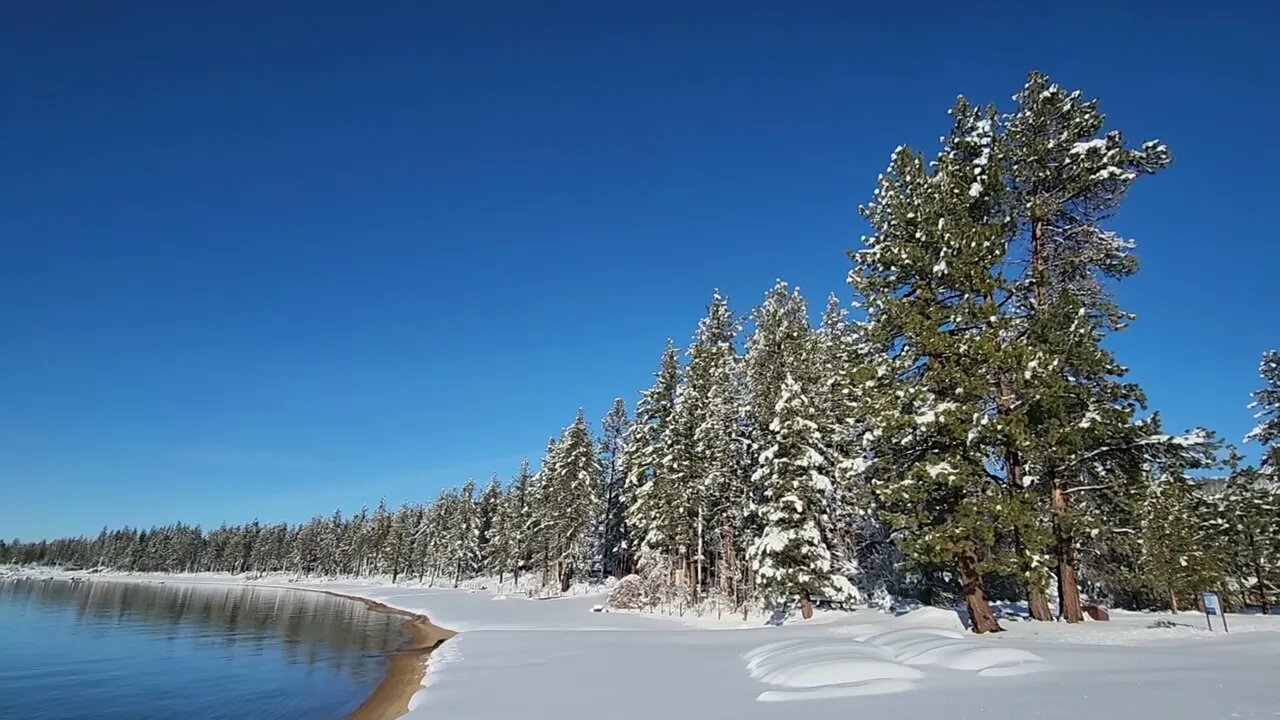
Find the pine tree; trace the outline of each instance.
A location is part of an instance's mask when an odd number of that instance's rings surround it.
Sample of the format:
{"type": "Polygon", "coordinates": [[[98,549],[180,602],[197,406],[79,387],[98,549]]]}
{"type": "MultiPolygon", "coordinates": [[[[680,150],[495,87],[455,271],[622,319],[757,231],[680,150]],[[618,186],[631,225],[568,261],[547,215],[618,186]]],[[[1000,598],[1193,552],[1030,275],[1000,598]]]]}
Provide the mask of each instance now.
{"type": "Polygon", "coordinates": [[[583,413],[580,409],[574,422],[564,430],[559,440],[550,448],[547,461],[539,473],[536,506],[545,553],[542,559],[548,569],[555,572],[561,592],[567,592],[574,578],[589,568],[594,558],[589,540],[602,507],[599,458],[583,413]]]}
{"type": "Polygon", "coordinates": [[[860,440],[863,431],[861,413],[863,388],[869,377],[869,368],[856,326],[849,319],[847,309],[833,293],[829,298],[820,323],[812,337],[814,382],[812,393],[815,415],[824,443],[823,453],[831,463],[829,473],[836,490],[832,493],[830,510],[833,526],[831,541],[833,550],[847,563],[843,569],[849,575],[863,576],[861,565],[857,556],[861,537],[868,536],[864,545],[871,550],[881,532],[874,526],[874,516],[867,511],[871,499],[862,482],[863,455],[860,440]]]}
{"type": "Polygon", "coordinates": [[[1150,483],[1143,512],[1144,520],[1139,538],[1142,550],[1140,558],[1140,580],[1151,590],[1166,594],[1171,612],[1186,608],[1180,602],[1196,597],[1200,590],[1222,588],[1223,557],[1214,552],[1214,539],[1220,536],[1213,530],[1213,518],[1206,511],[1206,501],[1194,480],[1178,471],[1166,471],[1154,476],[1150,483]]]}
{"type": "Polygon", "coordinates": [[[1256,410],[1255,418],[1259,420],[1259,424],[1246,435],[1245,442],[1257,441],[1263,448],[1263,456],[1260,466],[1262,472],[1272,475],[1277,474],[1280,463],[1280,353],[1274,350],[1265,352],[1258,371],[1265,385],[1253,393],[1253,400],[1248,407],[1256,410]]]}
{"type": "Polygon", "coordinates": [[[807,303],[799,291],[790,289],[786,282],[779,279],[767,293],[762,304],[752,312],[753,330],[748,340],[745,361],[747,380],[747,402],[751,419],[759,434],[766,435],[786,376],[790,375],[803,384],[812,382],[811,352],[809,347],[810,331],[807,303]]]}
{"type": "Polygon", "coordinates": [[[769,445],[761,454],[756,479],[764,488],[764,503],[761,510],[765,530],[748,551],[754,568],[756,587],[766,599],[774,602],[799,595],[803,615],[807,620],[812,614],[812,596],[817,595],[840,599],[852,596],[855,592],[847,579],[834,570],[833,558],[827,540],[830,534],[830,522],[826,507],[834,488],[825,472],[829,464],[822,455],[823,438],[818,425],[812,418],[817,414],[798,384],[789,375],[784,378],[774,417],[768,428],[769,445]]]}
{"type": "Polygon", "coordinates": [[[676,500],[687,509],[688,533],[693,545],[692,600],[696,602],[703,587],[713,574],[726,597],[739,595],[740,559],[745,551],[747,520],[755,499],[744,454],[745,446],[743,362],[734,344],[740,327],[725,298],[716,291],[690,345],[685,389],[680,399],[692,429],[691,435],[685,430],[685,413],[680,413],[681,420],[672,422],[680,429],[675,436],[692,443],[685,489],[676,500]]]}
{"type": "Polygon", "coordinates": [[[631,424],[624,401],[618,397],[601,423],[601,433],[599,451],[603,488],[603,514],[601,522],[601,544],[602,570],[604,574],[621,577],[631,565],[627,543],[627,532],[625,514],[625,494],[626,474],[624,450],[631,424]]]}
{"type": "Polygon", "coordinates": [[[486,570],[495,570],[494,556],[498,551],[495,537],[498,532],[499,516],[502,497],[502,486],[498,477],[495,473],[482,492],[476,506],[478,568],[486,570]]]}
{"type": "Polygon", "coordinates": [[[498,569],[500,575],[504,568],[512,573],[513,581],[518,584],[520,571],[528,568],[533,556],[533,545],[531,541],[532,511],[532,502],[535,496],[535,483],[528,459],[524,459],[510,485],[501,505],[500,522],[501,531],[498,539],[502,564],[498,569]]]}
{"type": "Polygon", "coordinates": [[[1098,485],[1075,471],[1082,458],[1097,459],[1099,449],[1133,446],[1132,411],[1144,401],[1138,388],[1118,381],[1124,371],[1101,346],[1105,332],[1122,328],[1129,317],[1114,304],[1107,291],[1106,280],[1126,277],[1137,271],[1131,242],[1102,227],[1138,176],[1158,172],[1172,161],[1168,149],[1157,141],[1144,142],[1139,150],[1127,146],[1120,131],[1101,132],[1105,122],[1096,99],[1085,99],[1080,91],[1069,92],[1035,71],[1015,98],[1017,109],[1003,121],[1004,131],[996,136],[1000,164],[1007,177],[1009,206],[1017,226],[1009,260],[1023,269],[1009,310],[1023,317],[1018,339],[1025,349],[1024,366],[1001,368],[1002,403],[1020,408],[1019,417],[1006,419],[1004,455],[1014,476],[1044,478],[1052,511],[1061,613],[1069,623],[1082,619],[1076,576],[1076,546],[1080,539],[1080,517],[1071,510],[1071,494],[1098,485]],[[1031,382],[1015,387],[1021,375],[1031,382]],[[1027,465],[1039,465],[1038,471],[1028,471],[1027,465]]]}
{"type": "MultiPolygon", "coordinates": [[[[364,543],[363,555],[357,562],[357,567],[363,566],[368,573],[378,573],[383,571],[383,558],[392,527],[393,518],[387,508],[385,498],[380,498],[379,503],[368,524],[367,533],[364,543]]],[[[357,575],[362,573],[357,568],[357,575]]]]}
{"type": "Polygon", "coordinates": [[[636,410],[636,421],[628,437],[625,454],[626,458],[625,517],[629,538],[628,544],[638,554],[659,555],[666,549],[659,524],[660,502],[654,483],[663,454],[664,437],[671,427],[681,375],[677,351],[669,339],[655,377],[655,384],[643,393],[636,410]]]}
{"type": "Polygon", "coordinates": [[[454,564],[453,571],[454,586],[457,587],[463,579],[474,574],[480,564],[479,531],[474,480],[469,479],[464,485],[450,497],[447,513],[448,536],[453,548],[451,555],[454,564]]]}
{"type": "Polygon", "coordinates": [[[393,515],[391,525],[380,554],[386,564],[379,570],[390,574],[392,583],[396,582],[404,571],[409,567],[412,556],[413,540],[422,520],[422,512],[420,506],[407,502],[399,507],[393,515]]]}
{"type": "Polygon", "coordinates": [[[858,263],[849,278],[867,313],[866,340],[880,351],[868,394],[866,448],[876,456],[866,471],[885,521],[898,532],[903,553],[915,564],[950,563],[958,569],[974,632],[999,631],[985,595],[984,572],[1007,569],[996,552],[996,533],[1010,524],[1000,500],[1006,479],[992,476],[988,460],[997,450],[982,442],[982,429],[993,417],[991,374],[999,364],[1009,324],[999,317],[999,302],[1007,291],[996,268],[1003,259],[1009,229],[997,202],[1002,192],[999,174],[991,171],[994,110],[973,108],[960,98],[952,112],[956,124],[936,160],[927,166],[922,157],[903,147],[896,150],[871,203],[862,210],[876,234],[864,239],[865,249],[852,255],[858,263]]]}
{"type": "Polygon", "coordinates": [[[1238,468],[1229,478],[1222,497],[1223,516],[1229,524],[1230,545],[1236,569],[1236,577],[1245,578],[1245,585],[1250,587],[1265,614],[1271,614],[1277,584],[1280,580],[1280,495],[1274,483],[1267,480],[1263,474],[1252,468],[1238,468]]]}

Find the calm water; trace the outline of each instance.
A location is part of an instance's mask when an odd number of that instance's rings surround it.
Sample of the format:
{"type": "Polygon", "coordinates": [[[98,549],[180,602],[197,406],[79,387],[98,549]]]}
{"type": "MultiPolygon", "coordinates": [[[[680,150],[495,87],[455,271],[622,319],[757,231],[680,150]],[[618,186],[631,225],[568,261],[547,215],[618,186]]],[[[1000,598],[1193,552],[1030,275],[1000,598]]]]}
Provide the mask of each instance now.
{"type": "Polygon", "coordinates": [[[370,611],[355,601],[314,593],[246,587],[19,580],[0,580],[0,718],[126,720],[142,718],[342,718],[359,706],[380,679],[386,664],[384,654],[404,641],[402,618],[370,611]]]}

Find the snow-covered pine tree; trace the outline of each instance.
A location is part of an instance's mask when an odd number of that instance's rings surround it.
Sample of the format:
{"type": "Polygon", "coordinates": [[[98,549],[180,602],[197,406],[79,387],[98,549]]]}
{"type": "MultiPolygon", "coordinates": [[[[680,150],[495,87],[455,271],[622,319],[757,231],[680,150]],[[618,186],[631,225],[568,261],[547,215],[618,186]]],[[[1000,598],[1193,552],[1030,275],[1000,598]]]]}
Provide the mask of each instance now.
{"type": "Polygon", "coordinates": [[[382,497],[374,511],[369,521],[365,544],[364,556],[358,564],[356,574],[368,574],[379,573],[383,571],[383,554],[386,549],[392,526],[392,515],[386,505],[386,498],[382,497]]]}
{"type": "Polygon", "coordinates": [[[392,584],[396,582],[409,565],[412,554],[414,536],[420,524],[422,512],[421,507],[406,501],[395,512],[380,555],[383,559],[383,565],[379,571],[390,575],[392,584]]]}
{"type": "MultiPolygon", "coordinates": [[[[1249,407],[1256,410],[1255,419],[1259,420],[1259,424],[1246,435],[1245,442],[1258,442],[1263,448],[1263,455],[1260,465],[1261,471],[1269,475],[1280,475],[1280,352],[1270,350],[1264,353],[1259,369],[1260,376],[1263,381],[1263,387],[1252,393],[1253,399],[1249,407]]],[[[1272,481],[1280,484],[1280,479],[1272,481]]]]}
{"type": "Polygon", "coordinates": [[[479,530],[474,479],[468,479],[452,498],[452,502],[449,512],[450,540],[454,546],[453,558],[454,562],[453,577],[455,588],[459,585],[462,579],[472,576],[480,565],[479,530]]]}
{"type": "Polygon", "coordinates": [[[807,303],[798,289],[792,290],[785,281],[779,280],[766,294],[762,304],[752,311],[753,328],[746,344],[745,366],[747,379],[747,403],[753,427],[766,434],[776,406],[784,379],[790,375],[802,384],[812,384],[812,354],[809,346],[811,337],[807,303]]]}
{"type": "Polygon", "coordinates": [[[697,602],[698,597],[701,550],[698,519],[705,506],[705,492],[696,444],[696,434],[699,423],[698,399],[693,396],[686,381],[679,386],[669,428],[663,433],[660,454],[646,500],[652,520],[650,544],[661,553],[677,574],[672,578],[686,593],[690,602],[697,602]]]}
{"type": "Polygon", "coordinates": [[[600,468],[595,444],[583,413],[580,409],[574,422],[566,428],[551,451],[548,464],[539,473],[538,495],[544,541],[547,551],[545,559],[555,573],[561,592],[567,592],[574,578],[590,569],[593,549],[589,542],[592,530],[600,516],[601,499],[600,468]]]}
{"type": "MultiPolygon", "coordinates": [[[[1005,310],[1025,319],[1017,339],[1026,349],[1025,366],[1001,369],[1003,408],[1018,407],[1018,417],[1004,419],[1005,456],[1012,476],[1040,480],[1021,484],[1036,492],[1042,482],[1052,511],[1061,614],[1070,623],[1082,619],[1076,576],[1076,545],[1082,540],[1080,517],[1071,510],[1071,496],[1099,485],[1075,471],[1084,457],[1099,462],[1098,453],[1114,447],[1133,448],[1133,408],[1144,401],[1137,387],[1118,380],[1124,371],[1101,345],[1106,332],[1122,328],[1130,317],[1116,306],[1106,289],[1105,280],[1122,278],[1137,271],[1132,242],[1103,227],[1138,176],[1158,172],[1172,161],[1168,149],[1157,141],[1144,142],[1139,149],[1127,146],[1120,131],[1102,132],[1105,121],[1096,99],[1086,99],[1080,91],[1069,92],[1035,71],[1014,98],[1018,108],[1002,120],[1003,131],[997,135],[998,156],[1007,180],[1009,209],[1018,224],[1009,255],[1012,265],[1021,269],[1016,294],[1005,310]]],[[[1040,549],[1032,548],[1023,553],[1038,557],[1040,549]]]]}
{"type": "MultiPolygon", "coordinates": [[[[830,540],[833,550],[846,564],[841,570],[849,576],[861,576],[857,554],[860,532],[872,517],[869,511],[871,500],[862,483],[863,453],[859,439],[862,433],[860,414],[860,399],[863,387],[869,376],[855,325],[850,321],[846,307],[834,293],[829,296],[821,321],[812,338],[814,382],[811,392],[815,414],[824,442],[824,456],[830,460],[829,474],[834,485],[829,508],[833,528],[830,540]]],[[[867,541],[873,544],[880,533],[872,531],[867,541]]]]}
{"type": "Polygon", "coordinates": [[[502,486],[497,474],[494,474],[479,497],[476,506],[478,568],[488,571],[493,569],[495,564],[493,557],[497,549],[494,540],[497,530],[498,517],[502,495],[502,486]]]}
{"type": "Polygon", "coordinates": [[[773,419],[767,429],[768,446],[761,453],[755,479],[763,487],[764,499],[760,512],[764,524],[762,534],[748,550],[755,576],[755,588],[765,600],[775,604],[794,597],[799,597],[803,618],[812,616],[812,597],[816,595],[839,599],[851,598],[855,593],[849,581],[836,570],[828,540],[831,529],[826,504],[834,488],[828,475],[829,464],[822,454],[824,442],[819,426],[813,419],[818,413],[806,397],[801,386],[789,375],[784,378],[773,419]]]}
{"type": "Polygon", "coordinates": [[[450,539],[449,511],[453,496],[457,493],[455,489],[443,489],[437,495],[434,501],[427,505],[423,513],[423,518],[415,537],[415,558],[418,562],[417,571],[420,581],[426,576],[429,585],[434,585],[436,577],[448,571],[454,564],[454,546],[450,539]]]}
{"type": "Polygon", "coordinates": [[[528,459],[522,461],[516,474],[512,479],[501,506],[501,533],[499,538],[503,565],[497,569],[500,575],[503,568],[510,571],[514,582],[518,584],[520,572],[528,568],[533,558],[533,546],[531,540],[531,514],[533,509],[531,505],[535,494],[535,483],[528,459]]]}
{"type": "Polygon", "coordinates": [[[333,565],[328,574],[335,575],[353,575],[359,573],[365,556],[369,518],[368,509],[362,505],[358,512],[353,515],[344,523],[339,512],[335,510],[332,527],[337,548],[333,565]]]}
{"type": "Polygon", "coordinates": [[[1265,616],[1271,614],[1277,587],[1280,582],[1280,495],[1274,483],[1253,467],[1236,468],[1227,481],[1222,498],[1223,517],[1229,522],[1232,555],[1237,577],[1244,579],[1244,591],[1253,593],[1265,616]]]}
{"type": "Polygon", "coordinates": [[[1220,552],[1222,535],[1218,526],[1220,519],[1213,511],[1214,507],[1204,495],[1198,482],[1176,468],[1154,468],[1149,484],[1139,539],[1141,550],[1139,562],[1141,582],[1152,592],[1166,596],[1171,612],[1186,608],[1185,602],[1194,602],[1202,590],[1223,588],[1226,556],[1220,552]]]}
{"type": "Polygon", "coordinates": [[[603,488],[603,507],[601,525],[601,543],[602,573],[620,578],[630,566],[625,517],[625,488],[626,474],[624,448],[631,425],[625,403],[621,398],[617,398],[601,423],[601,434],[599,450],[603,488]]]}
{"type": "MultiPolygon", "coordinates": [[[[686,485],[676,501],[685,507],[693,546],[692,601],[697,601],[703,588],[714,582],[725,596],[737,599],[744,569],[739,569],[746,547],[746,522],[755,498],[744,453],[746,442],[744,423],[744,393],[741,358],[734,343],[741,328],[726,299],[716,291],[689,347],[686,387],[679,401],[692,425],[692,452],[686,485]]],[[[681,419],[672,423],[681,429],[676,433],[684,443],[690,440],[684,430],[685,413],[677,413],[681,419]]]]}
{"type": "Polygon", "coordinates": [[[658,466],[663,457],[664,437],[671,427],[681,375],[677,351],[673,343],[668,340],[652,387],[643,392],[636,411],[636,421],[628,437],[626,452],[625,518],[629,535],[628,544],[636,555],[637,565],[644,554],[655,560],[665,550],[658,522],[659,499],[655,491],[654,482],[658,466]]]}
{"type": "Polygon", "coordinates": [[[550,437],[532,484],[533,488],[530,500],[525,531],[530,549],[530,567],[540,573],[542,586],[549,585],[555,562],[555,535],[557,493],[559,488],[554,478],[558,471],[556,466],[560,458],[558,437],[550,437]]]}
{"type": "Polygon", "coordinates": [[[866,340],[879,351],[866,396],[866,449],[875,455],[866,471],[883,519],[894,528],[902,551],[918,567],[942,562],[957,568],[974,632],[1000,631],[987,601],[983,573],[1006,568],[996,553],[997,532],[1008,525],[1001,500],[1006,479],[991,474],[989,460],[998,450],[982,442],[982,429],[993,417],[991,370],[999,365],[1010,323],[999,316],[999,301],[1008,295],[998,268],[1003,259],[1010,225],[998,203],[1003,187],[991,164],[995,110],[975,109],[961,98],[951,112],[956,122],[941,152],[932,164],[903,146],[895,151],[870,204],[861,209],[875,232],[852,257],[857,262],[849,279],[867,315],[866,340]]]}

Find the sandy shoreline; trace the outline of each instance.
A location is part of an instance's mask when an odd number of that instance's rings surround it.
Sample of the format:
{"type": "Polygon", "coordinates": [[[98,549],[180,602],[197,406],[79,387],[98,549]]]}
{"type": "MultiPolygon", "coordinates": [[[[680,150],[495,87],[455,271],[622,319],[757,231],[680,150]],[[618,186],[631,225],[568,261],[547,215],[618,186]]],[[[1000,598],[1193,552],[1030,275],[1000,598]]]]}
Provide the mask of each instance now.
{"type": "Polygon", "coordinates": [[[388,656],[388,665],[383,678],[364,702],[349,716],[349,720],[394,720],[408,712],[410,699],[421,688],[426,669],[426,657],[439,645],[456,634],[452,631],[436,626],[425,616],[391,607],[385,604],[364,598],[336,593],[327,593],[362,602],[372,611],[398,615],[406,617],[405,628],[410,636],[396,651],[388,656]]]}

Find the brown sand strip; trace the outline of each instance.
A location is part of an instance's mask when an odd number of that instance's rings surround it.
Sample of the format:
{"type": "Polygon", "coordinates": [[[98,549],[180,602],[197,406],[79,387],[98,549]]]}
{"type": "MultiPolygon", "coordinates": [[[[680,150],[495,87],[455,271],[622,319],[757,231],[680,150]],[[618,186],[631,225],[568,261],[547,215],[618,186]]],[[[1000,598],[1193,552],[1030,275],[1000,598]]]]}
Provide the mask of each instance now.
{"type": "Polygon", "coordinates": [[[349,720],[394,720],[408,712],[410,699],[421,688],[426,669],[426,659],[430,652],[457,633],[432,624],[425,616],[390,607],[382,603],[362,598],[342,596],[363,601],[371,610],[404,616],[406,620],[405,625],[409,638],[398,650],[388,656],[388,665],[385,675],[368,698],[349,716],[349,720]]]}

